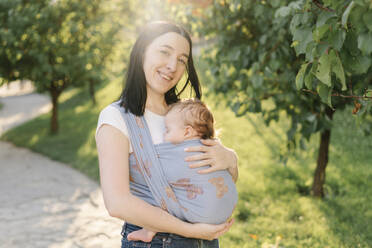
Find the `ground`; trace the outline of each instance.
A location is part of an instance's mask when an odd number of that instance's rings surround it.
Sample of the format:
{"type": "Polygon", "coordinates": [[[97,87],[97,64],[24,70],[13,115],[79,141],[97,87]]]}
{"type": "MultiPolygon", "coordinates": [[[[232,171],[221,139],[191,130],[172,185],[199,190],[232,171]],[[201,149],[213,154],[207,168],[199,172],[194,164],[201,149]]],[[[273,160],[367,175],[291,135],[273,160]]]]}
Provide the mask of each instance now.
{"type": "MultiPolygon", "coordinates": [[[[7,142],[0,142],[0,187],[1,191],[0,198],[0,222],[7,225],[0,225],[0,244],[7,248],[18,247],[49,247],[53,248],[68,247],[82,247],[86,248],[101,247],[119,247],[122,221],[109,216],[105,209],[101,191],[98,184],[79,172],[62,163],[53,161],[46,157],[23,148],[19,148],[7,142]]],[[[21,90],[20,83],[13,83],[8,87],[0,87],[0,97],[3,107],[0,111],[0,135],[7,130],[49,110],[51,105],[47,96],[34,93],[32,88],[27,82],[21,90]]]]}

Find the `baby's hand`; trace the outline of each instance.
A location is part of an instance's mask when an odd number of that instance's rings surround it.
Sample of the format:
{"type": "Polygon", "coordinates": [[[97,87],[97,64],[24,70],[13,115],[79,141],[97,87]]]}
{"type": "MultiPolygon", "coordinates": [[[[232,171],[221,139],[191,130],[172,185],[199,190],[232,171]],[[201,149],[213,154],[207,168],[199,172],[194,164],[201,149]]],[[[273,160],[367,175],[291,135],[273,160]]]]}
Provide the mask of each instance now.
{"type": "Polygon", "coordinates": [[[151,242],[156,233],[145,229],[141,229],[136,231],[135,231],[128,234],[127,239],[130,241],[136,241],[151,242]]]}

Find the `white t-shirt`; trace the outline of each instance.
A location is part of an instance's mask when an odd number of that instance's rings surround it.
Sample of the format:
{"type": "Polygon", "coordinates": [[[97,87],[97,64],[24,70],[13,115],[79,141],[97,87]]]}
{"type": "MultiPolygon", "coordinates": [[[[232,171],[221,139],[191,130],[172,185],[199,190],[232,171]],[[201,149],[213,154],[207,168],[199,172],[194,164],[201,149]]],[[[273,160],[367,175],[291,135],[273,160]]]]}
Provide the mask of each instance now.
{"type": "MultiPolygon", "coordinates": [[[[119,110],[113,106],[109,105],[103,109],[100,113],[99,117],[96,132],[96,136],[99,129],[103,124],[107,124],[112,126],[116,128],[122,132],[126,136],[130,142],[130,135],[128,134],[128,130],[125,122],[119,110]]],[[[145,110],[144,117],[147,123],[154,144],[162,143],[164,141],[163,136],[165,132],[165,117],[161,115],[156,114],[146,109],[145,110]]],[[[129,153],[133,152],[132,147],[130,143],[129,153]]]]}

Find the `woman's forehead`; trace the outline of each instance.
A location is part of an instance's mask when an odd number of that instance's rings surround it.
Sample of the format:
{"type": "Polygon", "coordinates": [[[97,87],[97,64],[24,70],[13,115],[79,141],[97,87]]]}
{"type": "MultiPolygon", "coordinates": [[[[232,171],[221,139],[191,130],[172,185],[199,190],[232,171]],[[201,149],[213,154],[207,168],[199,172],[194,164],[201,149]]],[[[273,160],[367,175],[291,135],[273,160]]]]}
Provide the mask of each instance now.
{"type": "Polygon", "coordinates": [[[173,50],[181,55],[181,54],[187,57],[189,56],[189,52],[190,48],[189,43],[186,38],[179,34],[174,32],[169,32],[160,36],[153,40],[153,41],[150,46],[161,47],[168,49],[173,50]]]}

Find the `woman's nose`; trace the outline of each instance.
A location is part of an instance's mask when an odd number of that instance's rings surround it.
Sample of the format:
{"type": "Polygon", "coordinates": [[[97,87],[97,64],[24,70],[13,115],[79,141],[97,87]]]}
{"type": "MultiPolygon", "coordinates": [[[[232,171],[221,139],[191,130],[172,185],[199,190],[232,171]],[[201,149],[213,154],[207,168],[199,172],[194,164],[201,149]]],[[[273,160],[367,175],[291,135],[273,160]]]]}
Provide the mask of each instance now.
{"type": "Polygon", "coordinates": [[[172,72],[176,71],[177,67],[177,58],[169,58],[168,62],[167,63],[167,68],[170,69],[168,70],[172,72]]]}

